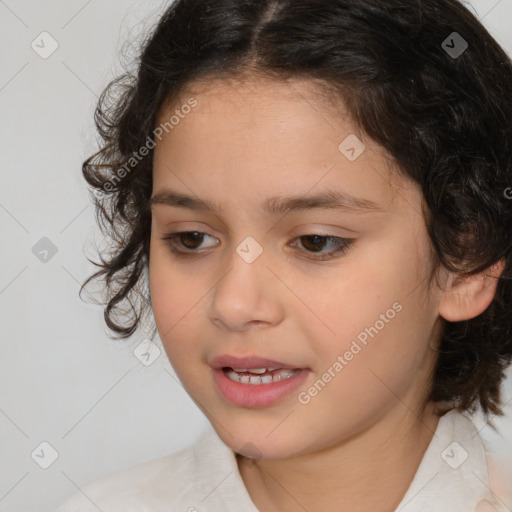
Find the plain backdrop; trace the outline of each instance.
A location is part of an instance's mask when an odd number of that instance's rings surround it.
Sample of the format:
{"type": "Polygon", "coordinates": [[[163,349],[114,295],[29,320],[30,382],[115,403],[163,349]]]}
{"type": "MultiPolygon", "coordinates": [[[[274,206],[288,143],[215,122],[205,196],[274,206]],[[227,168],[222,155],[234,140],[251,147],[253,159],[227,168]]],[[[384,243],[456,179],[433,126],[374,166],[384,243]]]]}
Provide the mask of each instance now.
{"type": "MultiPolygon", "coordinates": [[[[78,298],[79,286],[94,269],[85,256],[94,257],[94,244],[101,241],[81,172],[81,162],[97,148],[92,116],[98,96],[108,82],[122,70],[118,56],[126,40],[133,42],[150,29],[169,2],[153,0],[71,0],[65,1],[0,0],[1,65],[0,70],[0,153],[1,157],[0,226],[2,241],[0,276],[1,353],[0,422],[0,512],[51,512],[80,486],[100,476],[177,450],[194,441],[207,426],[207,420],[183,390],[163,352],[150,366],[143,365],[133,352],[147,335],[140,331],[122,345],[106,337],[102,308],[84,302],[78,298]],[[42,57],[54,44],[59,46],[47,59],[42,57]]],[[[512,55],[512,0],[472,1],[472,8],[507,52],[512,55]]],[[[512,425],[512,378],[503,385],[507,417],[495,419],[498,435],[480,422],[481,435],[499,447],[510,449],[512,425]]]]}

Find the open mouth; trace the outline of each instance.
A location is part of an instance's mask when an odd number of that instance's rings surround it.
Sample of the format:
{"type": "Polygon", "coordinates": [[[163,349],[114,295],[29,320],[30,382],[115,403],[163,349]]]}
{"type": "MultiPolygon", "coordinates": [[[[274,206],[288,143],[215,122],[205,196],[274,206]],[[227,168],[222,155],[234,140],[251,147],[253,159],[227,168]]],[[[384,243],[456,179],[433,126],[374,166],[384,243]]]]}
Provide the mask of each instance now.
{"type": "Polygon", "coordinates": [[[253,408],[270,406],[289,396],[308,379],[312,372],[309,368],[304,368],[297,362],[283,362],[278,356],[273,358],[257,355],[240,355],[224,354],[209,359],[208,363],[211,369],[214,387],[223,399],[235,406],[253,408]]]}

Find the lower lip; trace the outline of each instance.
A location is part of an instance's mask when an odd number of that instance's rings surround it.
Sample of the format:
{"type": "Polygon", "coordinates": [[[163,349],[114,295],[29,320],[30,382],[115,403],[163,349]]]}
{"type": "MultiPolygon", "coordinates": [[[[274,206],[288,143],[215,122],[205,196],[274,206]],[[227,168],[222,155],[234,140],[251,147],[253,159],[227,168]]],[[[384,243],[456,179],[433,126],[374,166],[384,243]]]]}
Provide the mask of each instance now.
{"type": "Polygon", "coordinates": [[[245,384],[233,381],[227,377],[221,369],[213,369],[214,380],[222,396],[229,402],[237,406],[253,408],[269,406],[280,400],[289,394],[303,383],[309,374],[309,370],[304,369],[292,377],[275,382],[257,385],[251,384],[245,384]]]}

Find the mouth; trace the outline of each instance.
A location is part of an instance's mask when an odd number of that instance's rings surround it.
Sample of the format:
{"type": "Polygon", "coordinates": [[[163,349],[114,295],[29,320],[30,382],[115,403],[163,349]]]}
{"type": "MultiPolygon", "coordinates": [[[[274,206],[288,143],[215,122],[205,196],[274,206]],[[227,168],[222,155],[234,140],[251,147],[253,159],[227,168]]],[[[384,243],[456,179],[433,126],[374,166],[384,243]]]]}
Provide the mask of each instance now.
{"type": "Polygon", "coordinates": [[[231,404],[241,407],[249,408],[264,407],[274,404],[287,396],[305,381],[310,372],[309,368],[302,368],[289,364],[260,357],[238,357],[226,355],[212,359],[209,363],[213,371],[213,378],[216,389],[223,398],[231,404]]]}

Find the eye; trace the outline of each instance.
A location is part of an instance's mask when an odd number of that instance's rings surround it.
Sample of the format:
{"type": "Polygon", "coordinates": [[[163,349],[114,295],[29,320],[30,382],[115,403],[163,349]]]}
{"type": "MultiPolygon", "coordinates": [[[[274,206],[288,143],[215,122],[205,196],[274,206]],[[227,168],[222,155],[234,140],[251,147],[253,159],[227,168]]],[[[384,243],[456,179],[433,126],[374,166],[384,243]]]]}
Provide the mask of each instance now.
{"type": "MultiPolygon", "coordinates": [[[[329,259],[346,252],[354,241],[354,239],[350,239],[327,235],[311,234],[303,235],[294,240],[298,240],[308,253],[321,254],[321,257],[312,257],[308,255],[307,258],[322,260],[329,259]],[[330,250],[324,251],[323,250],[326,246],[331,248],[330,250]]],[[[297,243],[295,242],[289,245],[296,247],[297,243]]]]}
{"type": "Polygon", "coordinates": [[[171,233],[161,238],[162,240],[166,242],[172,252],[178,255],[187,256],[187,253],[199,252],[197,250],[201,245],[202,241],[207,234],[205,233],[194,231],[188,231],[186,232],[181,232],[171,233]]]}

